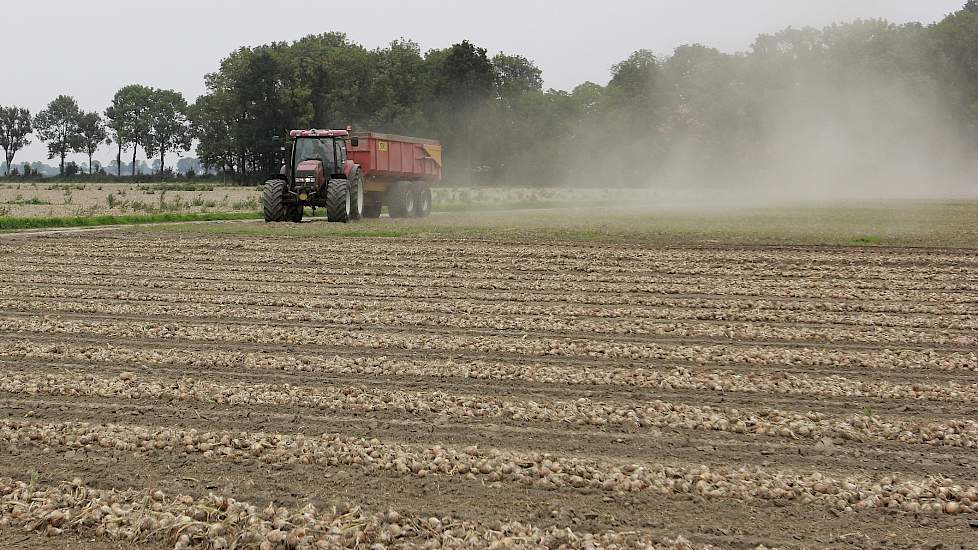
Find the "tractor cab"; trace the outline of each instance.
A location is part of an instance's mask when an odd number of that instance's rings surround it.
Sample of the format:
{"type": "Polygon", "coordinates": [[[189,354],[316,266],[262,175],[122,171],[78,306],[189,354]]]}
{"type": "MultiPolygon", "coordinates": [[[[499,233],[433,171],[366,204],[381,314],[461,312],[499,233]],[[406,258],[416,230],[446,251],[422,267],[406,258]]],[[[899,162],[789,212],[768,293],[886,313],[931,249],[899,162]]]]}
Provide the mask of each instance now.
{"type": "Polygon", "coordinates": [[[283,175],[291,176],[296,188],[301,188],[311,192],[319,192],[330,178],[346,178],[347,146],[348,132],[339,130],[322,131],[318,130],[291,131],[292,143],[292,150],[283,175]]]}

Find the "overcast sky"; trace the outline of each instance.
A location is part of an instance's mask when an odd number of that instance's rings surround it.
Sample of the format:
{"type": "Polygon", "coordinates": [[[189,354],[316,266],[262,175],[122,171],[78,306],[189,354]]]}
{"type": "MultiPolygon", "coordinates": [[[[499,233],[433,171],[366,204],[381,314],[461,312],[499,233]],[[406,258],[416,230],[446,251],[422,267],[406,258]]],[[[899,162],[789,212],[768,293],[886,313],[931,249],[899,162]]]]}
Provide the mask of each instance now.
{"type": "MultiPolygon", "coordinates": [[[[292,0],[281,2],[270,0],[170,0],[158,3],[115,0],[19,0],[4,3],[0,50],[3,54],[0,105],[21,105],[36,113],[59,93],[74,95],[83,109],[103,111],[118,88],[133,83],[180,90],[190,102],[204,91],[202,75],[217,69],[221,58],[239,46],[293,40],[308,34],[340,30],[368,48],[380,47],[399,37],[414,39],[424,50],[445,47],[467,38],[493,54],[501,51],[525,55],[542,67],[547,87],[569,89],[586,80],[606,84],[611,66],[642,47],[665,55],[681,44],[698,42],[731,52],[747,50],[756,35],[790,26],[823,26],[835,21],[880,17],[899,23],[910,21],[932,22],[960,8],[966,0],[469,0],[372,0],[362,1],[292,0]]],[[[17,155],[16,161],[45,159],[46,148],[36,143],[17,155]]],[[[115,156],[105,147],[97,157],[106,163],[115,156]]]]}

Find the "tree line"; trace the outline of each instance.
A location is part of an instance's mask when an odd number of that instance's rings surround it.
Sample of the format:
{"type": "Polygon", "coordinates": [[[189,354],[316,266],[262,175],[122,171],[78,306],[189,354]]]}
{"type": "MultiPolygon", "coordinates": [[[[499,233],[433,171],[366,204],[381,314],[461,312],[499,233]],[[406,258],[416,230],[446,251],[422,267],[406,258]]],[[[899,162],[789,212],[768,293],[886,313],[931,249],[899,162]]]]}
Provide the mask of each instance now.
{"type": "MultiPolygon", "coordinates": [[[[822,28],[788,29],[758,36],[746,53],[728,54],[700,44],[680,46],[668,57],[641,50],[612,67],[608,84],[586,82],[568,91],[543,88],[542,70],[524,56],[501,53],[494,56],[469,41],[425,52],[413,41],[400,39],[383,48],[368,49],[335,32],[236,50],[225,58],[216,72],[205,76],[206,93],[190,105],[179,92],[131,84],[117,91],[104,115],[81,112],[73,98],[61,95],[35,116],[16,106],[0,109],[0,141],[9,165],[32,133],[48,144],[49,157],[63,160],[69,151],[92,155],[101,144],[113,144],[119,171],[123,153],[140,149],[164,162],[166,153],[189,151],[193,142],[202,164],[234,175],[240,181],[255,181],[276,168],[273,138],[295,128],[354,128],[437,138],[445,143],[446,175],[458,182],[550,183],[576,181],[618,186],[659,176],[738,170],[753,173],[812,144],[797,137],[834,121],[836,130],[851,139],[881,140],[889,144],[923,124],[953,130],[956,142],[976,150],[978,136],[978,0],[973,0],[935,25],[893,24],[883,20],[861,20],[822,28]],[[906,99],[936,108],[908,113],[906,99]]],[[[875,154],[883,161],[897,149],[881,145],[875,154]]]]}

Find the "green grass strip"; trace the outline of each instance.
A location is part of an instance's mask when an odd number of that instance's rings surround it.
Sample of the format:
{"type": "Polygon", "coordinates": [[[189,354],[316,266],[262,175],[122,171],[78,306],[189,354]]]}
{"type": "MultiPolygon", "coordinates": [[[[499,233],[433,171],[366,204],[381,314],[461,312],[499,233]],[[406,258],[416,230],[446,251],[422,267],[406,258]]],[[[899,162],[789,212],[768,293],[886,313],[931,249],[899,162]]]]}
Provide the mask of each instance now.
{"type": "Polygon", "coordinates": [[[262,214],[258,212],[214,212],[212,213],[171,213],[149,214],[52,217],[0,217],[0,231],[7,231],[31,229],[84,227],[182,222],[262,219],[262,214]]]}

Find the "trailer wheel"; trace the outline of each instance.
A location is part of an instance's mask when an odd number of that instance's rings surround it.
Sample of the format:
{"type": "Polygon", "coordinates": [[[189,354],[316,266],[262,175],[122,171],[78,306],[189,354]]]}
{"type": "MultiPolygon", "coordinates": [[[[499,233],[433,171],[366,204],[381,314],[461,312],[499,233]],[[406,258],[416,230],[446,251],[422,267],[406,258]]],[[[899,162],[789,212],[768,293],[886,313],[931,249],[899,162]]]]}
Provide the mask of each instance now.
{"type": "Polygon", "coordinates": [[[366,219],[375,219],[380,217],[383,205],[383,195],[380,193],[372,192],[368,192],[364,194],[365,203],[363,208],[362,217],[366,219]]]}
{"type": "Polygon", "coordinates": [[[364,182],[361,174],[358,170],[350,181],[351,191],[351,209],[350,216],[352,220],[358,220],[362,218],[365,207],[365,196],[363,188],[364,182]]]}
{"type": "Polygon", "coordinates": [[[326,207],[328,222],[334,222],[349,223],[351,216],[351,194],[348,180],[329,180],[327,186],[326,207]]]}
{"type": "Polygon", "coordinates": [[[262,202],[264,218],[266,222],[280,222],[285,220],[287,214],[284,202],[284,197],[285,181],[277,179],[265,181],[263,188],[262,202]]]}
{"type": "Polygon", "coordinates": [[[389,190],[389,210],[392,218],[405,218],[413,215],[415,208],[415,194],[409,182],[398,182],[389,190]]]}
{"type": "Polygon", "coordinates": [[[432,196],[430,188],[427,184],[419,184],[413,191],[415,196],[413,216],[421,218],[429,216],[432,208],[432,196]]]}

